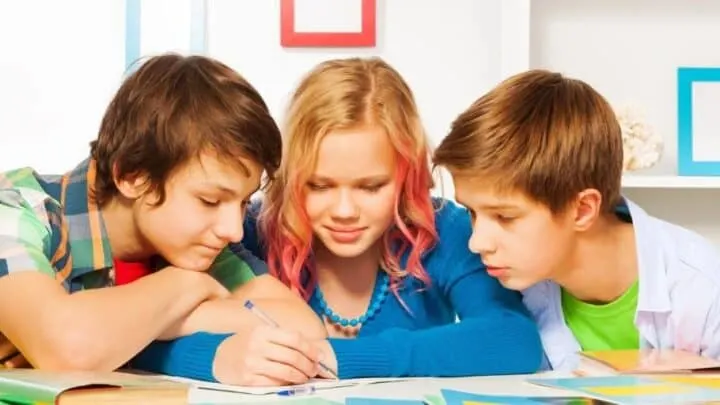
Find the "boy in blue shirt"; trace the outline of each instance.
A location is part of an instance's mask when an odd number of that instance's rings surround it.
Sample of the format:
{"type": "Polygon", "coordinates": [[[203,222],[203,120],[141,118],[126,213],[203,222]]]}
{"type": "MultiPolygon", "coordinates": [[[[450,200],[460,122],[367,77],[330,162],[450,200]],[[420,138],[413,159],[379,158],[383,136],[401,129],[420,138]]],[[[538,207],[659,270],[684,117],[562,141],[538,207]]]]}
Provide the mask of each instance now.
{"type": "Polygon", "coordinates": [[[434,155],[434,163],[447,168],[453,176],[457,201],[468,207],[473,215],[473,233],[468,245],[481,256],[490,274],[508,288],[523,291],[524,301],[538,322],[547,358],[554,369],[574,369],[578,351],[649,348],[678,349],[716,358],[720,356],[720,258],[709,242],[693,232],[650,216],[641,208],[621,196],[623,148],[620,128],[610,104],[588,84],[549,71],[535,70],[513,76],[476,101],[454,121],[449,135],[441,142],[434,155]]]}

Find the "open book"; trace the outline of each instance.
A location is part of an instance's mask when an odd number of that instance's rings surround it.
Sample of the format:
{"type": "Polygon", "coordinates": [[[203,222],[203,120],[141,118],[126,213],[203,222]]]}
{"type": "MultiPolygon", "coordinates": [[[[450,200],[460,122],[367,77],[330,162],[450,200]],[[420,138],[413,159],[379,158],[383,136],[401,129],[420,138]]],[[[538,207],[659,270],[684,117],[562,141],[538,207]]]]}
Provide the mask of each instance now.
{"type": "Polygon", "coordinates": [[[592,351],[580,352],[581,358],[576,374],[583,375],[637,374],[674,373],[687,373],[705,371],[711,371],[720,372],[720,361],[687,352],[676,350],[641,349],[636,350],[592,351]]]}
{"type": "Polygon", "coordinates": [[[64,405],[90,405],[108,403],[119,405],[144,403],[162,405],[183,405],[188,403],[189,385],[156,377],[118,372],[53,372],[31,369],[0,369],[0,402],[7,402],[15,404],[34,404],[38,403],[64,405]]]}

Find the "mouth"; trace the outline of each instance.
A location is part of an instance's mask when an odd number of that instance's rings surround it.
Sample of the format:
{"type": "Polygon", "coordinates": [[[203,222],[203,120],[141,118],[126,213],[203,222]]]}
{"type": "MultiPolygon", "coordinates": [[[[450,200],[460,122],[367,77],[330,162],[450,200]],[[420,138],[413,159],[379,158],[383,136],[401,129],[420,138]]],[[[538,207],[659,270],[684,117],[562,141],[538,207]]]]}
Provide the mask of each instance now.
{"type": "Polygon", "coordinates": [[[353,243],[357,241],[361,237],[363,233],[367,228],[365,227],[342,228],[336,227],[325,227],[329,232],[331,237],[335,242],[342,243],[353,243]]]}
{"type": "Polygon", "coordinates": [[[503,267],[486,265],[486,270],[488,274],[492,277],[496,278],[500,278],[506,276],[509,270],[509,268],[507,267],[503,267]]]}
{"type": "Polygon", "coordinates": [[[221,251],[224,249],[224,245],[223,247],[218,247],[206,245],[200,245],[204,248],[213,252],[217,252],[216,253],[221,251]]]}

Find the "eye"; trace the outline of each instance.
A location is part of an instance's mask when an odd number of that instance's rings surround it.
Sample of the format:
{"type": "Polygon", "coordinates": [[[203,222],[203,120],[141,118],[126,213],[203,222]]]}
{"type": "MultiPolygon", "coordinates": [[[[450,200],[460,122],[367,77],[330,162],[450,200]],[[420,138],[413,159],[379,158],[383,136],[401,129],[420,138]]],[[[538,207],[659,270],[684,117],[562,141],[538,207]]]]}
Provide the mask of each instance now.
{"type": "Polygon", "coordinates": [[[203,205],[210,207],[217,207],[220,203],[220,201],[218,200],[214,200],[200,197],[199,199],[203,205]]]}
{"type": "Polygon", "coordinates": [[[329,189],[330,187],[329,185],[317,183],[309,182],[308,181],[307,186],[311,191],[323,191],[329,189]]]}
{"type": "Polygon", "coordinates": [[[515,218],[513,217],[501,214],[496,214],[495,217],[498,222],[503,223],[508,223],[512,222],[515,218]]]}
{"type": "Polygon", "coordinates": [[[370,184],[366,185],[363,185],[359,188],[361,189],[368,192],[373,193],[377,192],[386,184],[370,184]]]}

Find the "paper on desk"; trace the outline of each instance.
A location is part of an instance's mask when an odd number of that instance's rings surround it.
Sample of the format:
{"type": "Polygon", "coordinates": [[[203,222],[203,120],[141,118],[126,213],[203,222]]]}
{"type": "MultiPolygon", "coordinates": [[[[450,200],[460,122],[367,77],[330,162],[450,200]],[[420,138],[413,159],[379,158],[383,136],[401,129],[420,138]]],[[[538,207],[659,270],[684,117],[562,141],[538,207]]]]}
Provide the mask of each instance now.
{"type": "Polygon", "coordinates": [[[317,390],[330,390],[332,389],[384,383],[403,381],[408,379],[396,378],[366,378],[335,380],[325,379],[313,379],[309,382],[305,384],[284,386],[263,386],[259,387],[253,386],[245,386],[229,385],[177,377],[165,377],[172,380],[187,383],[197,389],[224,392],[254,395],[264,395],[273,394],[293,388],[312,386],[317,390]]]}

